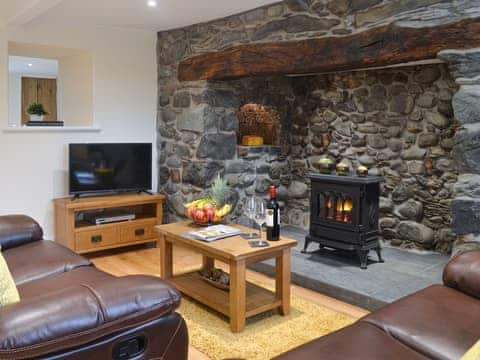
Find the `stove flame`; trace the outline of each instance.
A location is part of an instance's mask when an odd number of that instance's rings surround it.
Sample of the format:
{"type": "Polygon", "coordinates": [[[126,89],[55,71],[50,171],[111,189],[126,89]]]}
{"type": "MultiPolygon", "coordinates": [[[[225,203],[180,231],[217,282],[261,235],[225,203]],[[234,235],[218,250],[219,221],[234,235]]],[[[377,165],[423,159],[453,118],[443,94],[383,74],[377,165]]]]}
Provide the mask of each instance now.
{"type": "Polygon", "coordinates": [[[342,199],[337,199],[337,204],[336,208],[337,212],[342,212],[344,210],[343,207],[343,203],[342,199]]]}
{"type": "Polygon", "coordinates": [[[327,209],[331,209],[333,207],[333,203],[331,199],[332,198],[328,198],[327,204],[326,205],[327,209]]]}
{"type": "Polygon", "coordinates": [[[353,201],[350,199],[346,199],[344,202],[343,207],[343,211],[346,212],[351,212],[353,208],[353,201]]]}

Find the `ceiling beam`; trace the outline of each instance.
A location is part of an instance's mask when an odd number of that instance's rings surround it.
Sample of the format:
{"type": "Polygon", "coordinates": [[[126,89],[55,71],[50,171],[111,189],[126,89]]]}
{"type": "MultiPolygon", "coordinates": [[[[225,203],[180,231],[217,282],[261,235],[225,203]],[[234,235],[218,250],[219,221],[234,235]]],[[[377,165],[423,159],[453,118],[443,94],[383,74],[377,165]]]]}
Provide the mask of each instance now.
{"type": "Polygon", "coordinates": [[[480,17],[431,27],[419,28],[403,27],[393,24],[375,28],[344,37],[330,37],[292,41],[259,43],[240,45],[219,51],[202,54],[181,61],[178,67],[178,77],[180,81],[213,80],[220,80],[252,76],[308,74],[352,70],[363,68],[381,67],[422,60],[434,59],[439,51],[447,49],[464,49],[480,47],[480,17]]]}
{"type": "Polygon", "coordinates": [[[17,9],[13,15],[7,20],[7,27],[12,28],[18,27],[26,24],[30,22],[50,9],[55,6],[62,2],[64,0],[31,0],[21,7],[17,9]]]}

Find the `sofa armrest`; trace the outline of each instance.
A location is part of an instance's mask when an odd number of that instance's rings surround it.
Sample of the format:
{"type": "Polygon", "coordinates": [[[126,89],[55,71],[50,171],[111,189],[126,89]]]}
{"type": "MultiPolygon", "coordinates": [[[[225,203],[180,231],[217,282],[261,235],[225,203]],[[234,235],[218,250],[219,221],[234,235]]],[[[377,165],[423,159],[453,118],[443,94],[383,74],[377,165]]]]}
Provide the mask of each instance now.
{"type": "Polygon", "coordinates": [[[101,310],[95,297],[86,287],[71,287],[52,292],[47,292],[38,296],[24,299],[15,304],[5,306],[0,309],[0,358],[4,359],[10,354],[25,348],[33,347],[50,342],[63,336],[67,336],[94,328],[102,324],[101,310]]]}
{"type": "Polygon", "coordinates": [[[443,281],[445,285],[469,295],[480,298],[480,249],[463,253],[453,258],[446,266],[443,273],[443,281]]]}
{"type": "Polygon", "coordinates": [[[0,216],[0,245],[3,250],[23,245],[35,241],[42,240],[43,236],[43,231],[39,224],[36,221],[29,217],[24,215],[7,215],[5,216],[0,216]]]}
{"type": "Polygon", "coordinates": [[[0,359],[22,359],[39,358],[49,354],[75,348],[123,331],[140,326],[173,313],[180,303],[180,293],[170,285],[157,278],[138,275],[119,278],[90,278],[85,274],[79,276],[79,283],[34,296],[31,294],[22,299],[23,292],[20,287],[20,302],[0,308],[0,359]]]}

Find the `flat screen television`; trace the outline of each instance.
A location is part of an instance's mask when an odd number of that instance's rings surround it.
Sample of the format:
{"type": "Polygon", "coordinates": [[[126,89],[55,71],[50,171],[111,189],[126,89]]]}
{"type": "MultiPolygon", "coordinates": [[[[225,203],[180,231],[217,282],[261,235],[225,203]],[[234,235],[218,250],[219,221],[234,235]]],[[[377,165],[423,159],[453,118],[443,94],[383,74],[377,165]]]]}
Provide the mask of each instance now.
{"type": "Polygon", "coordinates": [[[69,144],[69,191],[71,195],[76,195],[102,193],[137,192],[150,190],[152,187],[152,143],[84,143],[82,144],[69,144]]]}

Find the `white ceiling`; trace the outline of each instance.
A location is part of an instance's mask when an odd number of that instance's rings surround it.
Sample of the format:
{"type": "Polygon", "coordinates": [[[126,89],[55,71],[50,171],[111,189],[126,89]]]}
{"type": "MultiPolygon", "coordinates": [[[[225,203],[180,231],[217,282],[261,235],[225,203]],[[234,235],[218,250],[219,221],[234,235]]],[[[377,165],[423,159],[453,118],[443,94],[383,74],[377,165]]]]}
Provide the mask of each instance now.
{"type": "Polygon", "coordinates": [[[157,0],[157,7],[153,8],[147,6],[147,0],[11,0],[0,0],[0,13],[5,10],[6,17],[12,19],[20,16],[14,11],[22,8],[19,3],[27,4],[32,2],[37,9],[35,16],[27,17],[23,13],[23,18],[33,21],[88,25],[115,27],[126,27],[158,31],[176,28],[220,18],[268,4],[278,2],[278,0],[157,0]],[[42,7],[38,4],[43,2],[49,4],[42,7]],[[38,8],[42,9],[43,13],[38,15],[38,8]]]}
{"type": "Polygon", "coordinates": [[[9,20],[18,14],[24,9],[30,6],[32,1],[30,0],[0,0],[0,24],[5,24],[9,20]]]}
{"type": "Polygon", "coordinates": [[[15,26],[22,25],[34,19],[63,0],[0,0],[0,28],[6,26],[15,26]]]}
{"type": "Polygon", "coordinates": [[[9,73],[15,74],[44,76],[55,77],[58,75],[58,60],[26,57],[16,56],[9,56],[9,73]]]}

